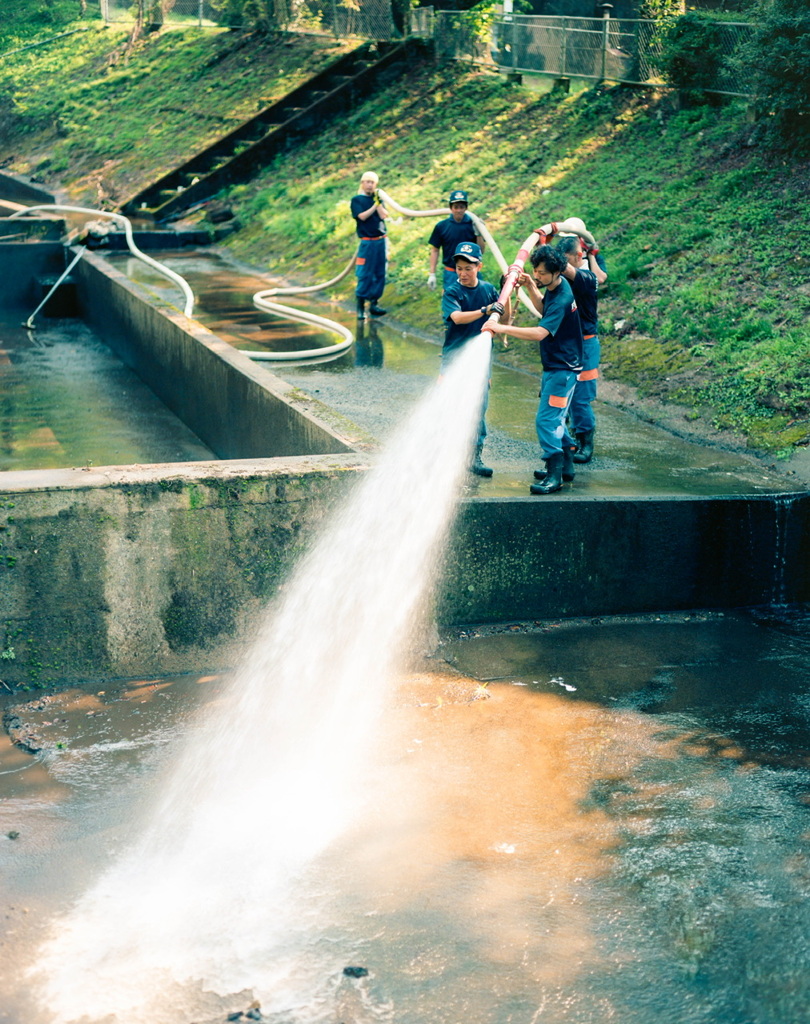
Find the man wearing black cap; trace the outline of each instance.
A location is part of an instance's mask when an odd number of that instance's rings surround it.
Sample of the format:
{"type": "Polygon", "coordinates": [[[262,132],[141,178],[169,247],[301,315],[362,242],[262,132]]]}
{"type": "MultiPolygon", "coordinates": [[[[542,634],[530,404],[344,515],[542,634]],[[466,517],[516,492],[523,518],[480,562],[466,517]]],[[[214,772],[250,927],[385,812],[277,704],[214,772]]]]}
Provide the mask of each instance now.
{"type": "Polygon", "coordinates": [[[442,256],[443,274],[443,289],[456,281],[454,258],[457,246],[463,242],[469,242],[477,244],[483,253],[484,241],[477,233],[472,219],[467,212],[468,202],[468,193],[462,190],[452,190],[448,200],[451,216],[436,224],[429,239],[430,251],[430,269],[427,281],[428,288],[434,290],[437,284],[436,274],[440,252],[442,256]]]}
{"type": "MultiPolygon", "coordinates": [[[[442,313],[446,326],[446,330],[441,360],[442,373],[463,345],[480,334],[482,326],[493,313],[503,314],[508,321],[511,311],[511,303],[508,299],[505,307],[498,300],[498,292],[495,286],[479,278],[483,252],[477,243],[463,242],[457,246],[454,253],[455,281],[446,288],[442,297],[442,313]]],[[[487,435],[485,415],[488,404],[488,384],[483,396],[481,414],[474,456],[469,468],[473,474],[483,477],[492,477],[493,469],[483,464],[482,459],[483,446],[487,435]]]]}

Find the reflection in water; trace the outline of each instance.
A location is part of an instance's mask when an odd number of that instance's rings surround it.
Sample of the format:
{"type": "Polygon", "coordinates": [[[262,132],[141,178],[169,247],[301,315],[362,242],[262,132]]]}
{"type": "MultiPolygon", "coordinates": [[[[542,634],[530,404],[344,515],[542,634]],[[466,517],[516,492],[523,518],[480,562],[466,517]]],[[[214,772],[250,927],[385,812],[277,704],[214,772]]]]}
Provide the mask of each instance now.
{"type": "Polygon", "coordinates": [[[358,320],[356,328],[355,349],[355,365],[359,367],[382,367],[384,363],[384,348],[379,329],[375,321],[371,320],[358,320]]]}

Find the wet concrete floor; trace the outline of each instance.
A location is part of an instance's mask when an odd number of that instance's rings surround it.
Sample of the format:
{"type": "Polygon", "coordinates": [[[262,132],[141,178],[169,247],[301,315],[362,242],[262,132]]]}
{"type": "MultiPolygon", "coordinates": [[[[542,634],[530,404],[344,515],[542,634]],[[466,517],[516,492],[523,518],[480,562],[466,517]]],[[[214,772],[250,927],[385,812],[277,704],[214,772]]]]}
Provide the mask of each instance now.
{"type": "Polygon", "coordinates": [[[216,459],[216,455],[192,433],[112,351],[86,324],[77,319],[37,318],[33,332],[20,326],[30,311],[19,315],[6,311],[0,319],[0,471],[201,461],[216,459]]]}
{"type": "MultiPolygon", "coordinates": [[[[765,616],[742,613],[681,615],[522,624],[459,632],[445,638],[435,657],[401,679],[379,738],[379,764],[368,780],[369,813],[311,871],[304,959],[323,973],[311,1004],[285,1014],[265,994],[262,1004],[272,1022],[395,1021],[399,1024],[495,1024],[536,1020],[551,1024],[661,1024],[802,1024],[810,996],[810,618],[805,611],[784,609],[765,616]],[[365,965],[370,974],[358,987],[338,980],[346,963],[365,965]]],[[[5,698],[42,748],[35,756],[0,741],[0,870],[4,891],[0,1022],[46,1024],[51,1018],[21,974],[48,924],[132,838],[143,796],[198,704],[218,701],[223,678],[190,676],[90,686],[39,699],[5,698]]],[[[251,994],[239,993],[189,1020],[224,1022],[227,1013],[246,1009],[251,994]]],[[[234,858],[251,835],[250,821],[233,839],[234,858]]]]}
{"type": "MultiPolygon", "coordinates": [[[[437,310],[435,336],[432,342],[384,319],[359,325],[350,312],[319,297],[280,296],[278,301],[335,319],[357,332],[355,345],[344,354],[326,361],[260,363],[270,371],[332,406],[382,443],[430,383],[438,376],[440,344],[443,336],[438,297],[433,295],[437,310]]],[[[566,486],[562,496],[705,495],[753,494],[804,489],[802,485],[769,470],[755,457],[685,440],[605,403],[597,403],[597,455],[592,463],[577,470],[575,484],[566,486]]],[[[215,252],[166,253],[158,257],[188,279],[198,300],[194,315],[217,335],[242,350],[290,351],[334,344],[335,337],[317,329],[272,317],[255,309],[251,300],[255,291],[284,284],[215,252]]],[[[494,364],[487,421],[490,434],[485,450],[486,461],[496,470],[492,480],[470,479],[470,493],[483,497],[521,496],[527,494],[533,470],[542,466],[534,428],[539,378],[494,364]]],[[[116,265],[164,300],[177,302],[177,289],[149,268],[128,256],[113,256],[116,265]]]]}

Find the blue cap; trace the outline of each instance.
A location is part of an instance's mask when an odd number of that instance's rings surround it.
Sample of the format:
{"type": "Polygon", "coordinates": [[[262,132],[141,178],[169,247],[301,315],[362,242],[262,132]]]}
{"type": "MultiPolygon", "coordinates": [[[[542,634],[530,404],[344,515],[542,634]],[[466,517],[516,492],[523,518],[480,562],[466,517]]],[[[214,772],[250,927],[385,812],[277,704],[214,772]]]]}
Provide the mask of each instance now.
{"type": "Polygon", "coordinates": [[[472,263],[482,263],[482,252],[480,247],[477,243],[463,242],[458,245],[454,254],[454,259],[461,257],[472,263]]]}
{"type": "Polygon", "coordinates": [[[455,190],[450,193],[448,204],[454,204],[452,203],[462,202],[468,205],[468,192],[461,190],[455,190]]]}

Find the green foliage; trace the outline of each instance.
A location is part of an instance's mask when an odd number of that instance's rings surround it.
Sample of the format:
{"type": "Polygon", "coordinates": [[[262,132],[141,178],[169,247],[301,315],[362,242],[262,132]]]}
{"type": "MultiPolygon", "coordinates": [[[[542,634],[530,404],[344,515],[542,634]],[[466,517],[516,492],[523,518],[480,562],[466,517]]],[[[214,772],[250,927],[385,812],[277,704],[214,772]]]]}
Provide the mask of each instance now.
{"type": "Polygon", "coordinates": [[[0,51],[4,51],[29,42],[40,36],[47,36],[67,27],[83,16],[98,19],[98,12],[86,11],[87,5],[80,0],[3,0],[2,9],[0,13],[0,51]]]}
{"type": "Polygon", "coordinates": [[[757,26],[753,39],[742,49],[737,62],[738,71],[750,80],[764,113],[762,124],[767,142],[777,147],[784,146],[804,152],[810,152],[810,7],[806,0],[760,0],[752,13],[757,26]]]}
{"type": "Polygon", "coordinates": [[[685,90],[710,88],[716,79],[716,70],[724,63],[724,47],[721,33],[723,24],[705,13],[692,12],[668,21],[662,38],[661,51],[658,65],[666,81],[671,85],[685,90]]]}

